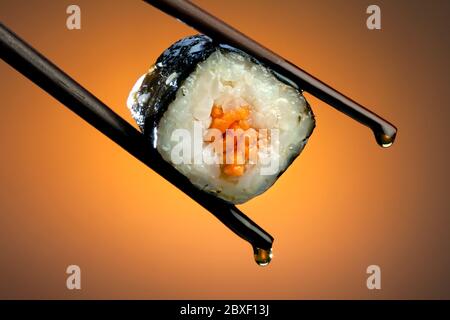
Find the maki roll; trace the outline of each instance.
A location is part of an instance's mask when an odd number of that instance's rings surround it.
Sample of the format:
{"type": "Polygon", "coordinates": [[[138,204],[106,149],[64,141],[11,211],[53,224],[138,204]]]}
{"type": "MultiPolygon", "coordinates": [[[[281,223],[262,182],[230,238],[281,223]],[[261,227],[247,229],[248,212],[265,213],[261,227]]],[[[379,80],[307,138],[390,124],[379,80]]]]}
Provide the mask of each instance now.
{"type": "Polygon", "coordinates": [[[205,35],[195,35],[180,40],[164,51],[147,73],[140,77],[130,93],[127,104],[136,123],[162,158],[190,180],[194,186],[228,202],[236,204],[243,203],[267,190],[287,168],[303,149],[315,126],[314,114],[298,88],[244,52],[228,45],[217,43],[205,35]]]}

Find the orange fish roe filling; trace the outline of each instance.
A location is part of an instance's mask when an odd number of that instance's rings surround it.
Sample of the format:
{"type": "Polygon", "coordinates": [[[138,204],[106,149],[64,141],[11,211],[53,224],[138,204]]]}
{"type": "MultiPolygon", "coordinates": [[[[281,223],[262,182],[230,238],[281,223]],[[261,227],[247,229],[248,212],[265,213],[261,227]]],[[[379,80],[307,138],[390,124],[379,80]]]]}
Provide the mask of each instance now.
{"type": "MultiPolygon", "coordinates": [[[[223,147],[224,159],[226,159],[226,154],[227,150],[226,145],[226,130],[229,129],[235,129],[233,130],[241,129],[245,131],[251,127],[247,121],[250,113],[249,107],[247,106],[239,107],[229,111],[224,112],[222,107],[214,105],[211,112],[212,121],[210,127],[216,129],[220,130],[223,135],[223,147]]],[[[242,159],[237,151],[237,138],[235,138],[234,145],[234,159],[233,163],[226,163],[225,160],[221,170],[225,175],[235,177],[242,176],[245,171],[245,163],[247,163],[249,159],[250,149],[249,142],[245,140],[245,159],[242,159]]]]}

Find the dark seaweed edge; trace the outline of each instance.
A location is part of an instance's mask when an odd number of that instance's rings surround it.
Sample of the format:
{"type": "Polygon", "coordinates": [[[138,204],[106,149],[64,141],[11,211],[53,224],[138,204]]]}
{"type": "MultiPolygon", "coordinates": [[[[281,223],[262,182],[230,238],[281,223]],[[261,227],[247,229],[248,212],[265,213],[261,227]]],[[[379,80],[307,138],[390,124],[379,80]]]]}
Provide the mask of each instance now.
{"type": "Polygon", "coordinates": [[[217,48],[214,42],[208,37],[204,35],[196,35],[184,38],[176,42],[162,53],[156,61],[153,70],[146,75],[140,88],[137,94],[138,96],[143,94],[150,93],[150,98],[144,105],[140,106],[144,115],[144,125],[142,129],[145,135],[151,140],[154,147],[156,147],[156,141],[157,137],[154,128],[157,128],[161,118],[170,104],[175,98],[177,93],[184,81],[195,69],[198,64],[206,60],[217,48]],[[178,73],[177,77],[173,79],[170,83],[166,83],[168,79],[174,72],[178,73]]]}

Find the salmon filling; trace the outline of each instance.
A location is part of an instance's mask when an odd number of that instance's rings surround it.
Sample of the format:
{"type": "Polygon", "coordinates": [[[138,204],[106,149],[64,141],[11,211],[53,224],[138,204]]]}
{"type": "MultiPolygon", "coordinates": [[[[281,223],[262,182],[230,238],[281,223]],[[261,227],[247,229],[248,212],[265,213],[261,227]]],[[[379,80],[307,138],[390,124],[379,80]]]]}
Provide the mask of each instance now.
{"type": "Polygon", "coordinates": [[[223,141],[223,161],[221,166],[222,172],[225,176],[234,177],[242,176],[245,172],[245,168],[249,163],[249,155],[253,152],[257,152],[257,144],[251,145],[249,140],[244,138],[244,152],[238,149],[238,139],[242,138],[245,131],[251,128],[251,127],[248,121],[249,119],[250,111],[248,106],[244,106],[224,112],[221,106],[214,105],[211,112],[212,121],[211,122],[210,129],[217,129],[222,133],[223,141]],[[227,136],[231,134],[234,140],[231,151],[227,144],[227,136]]]}

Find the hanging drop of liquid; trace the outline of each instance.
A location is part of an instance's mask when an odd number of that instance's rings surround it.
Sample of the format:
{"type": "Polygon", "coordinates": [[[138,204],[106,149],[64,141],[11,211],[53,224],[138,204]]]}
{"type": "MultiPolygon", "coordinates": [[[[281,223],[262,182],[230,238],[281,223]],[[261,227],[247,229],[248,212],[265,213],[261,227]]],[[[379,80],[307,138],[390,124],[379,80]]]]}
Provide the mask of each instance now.
{"type": "Polygon", "coordinates": [[[387,132],[383,130],[383,127],[380,131],[376,131],[375,133],[375,137],[377,142],[381,147],[385,148],[390,147],[393,143],[395,139],[396,135],[396,131],[387,133],[387,132]]]}
{"type": "Polygon", "coordinates": [[[268,250],[255,247],[253,247],[254,253],[254,258],[256,263],[260,266],[267,266],[271,261],[273,256],[272,252],[272,248],[268,249],[268,250]]]}

